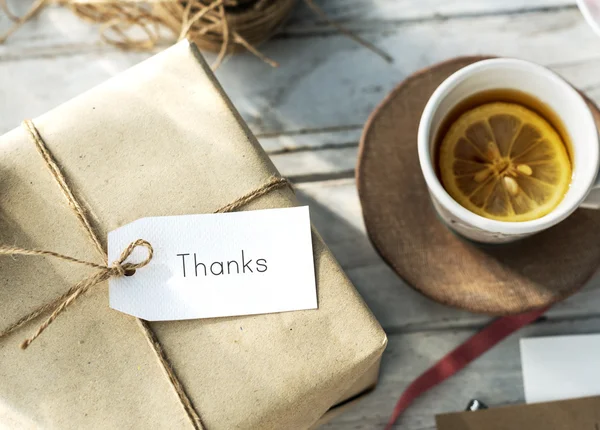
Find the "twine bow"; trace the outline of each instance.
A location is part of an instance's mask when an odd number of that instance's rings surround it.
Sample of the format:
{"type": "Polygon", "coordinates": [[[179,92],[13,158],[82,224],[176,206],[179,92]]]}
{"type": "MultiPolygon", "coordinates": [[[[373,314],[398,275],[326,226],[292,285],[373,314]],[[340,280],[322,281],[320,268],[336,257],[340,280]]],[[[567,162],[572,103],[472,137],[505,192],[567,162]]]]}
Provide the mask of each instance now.
{"type": "Polygon", "coordinates": [[[133,275],[137,269],[144,267],[150,262],[153,256],[153,249],[150,243],[142,239],[137,239],[125,248],[118,259],[111,265],[102,265],[61,254],[51,251],[13,247],[0,246],[0,255],[48,256],[98,269],[95,273],[84,279],[76,284],[63,295],[51,303],[43,306],[27,316],[12,324],[0,333],[0,338],[52,308],[54,309],[50,316],[41,324],[33,335],[21,343],[21,348],[26,349],[62,312],[80,296],[96,285],[114,277],[129,276],[133,275]],[[147,248],[147,255],[145,259],[138,263],[126,262],[134,249],[139,246],[147,248]]]}
{"type": "MultiPolygon", "coordinates": [[[[113,277],[129,276],[134,274],[136,270],[147,265],[153,257],[153,249],[150,243],[142,239],[138,239],[127,246],[118,259],[111,265],[106,264],[108,257],[94,230],[85,210],[73,193],[66,179],[32,121],[26,119],[22,125],[28,133],[68,202],[73,212],[80,222],[105,264],[99,264],[72,257],[51,251],[4,246],[0,245],[0,255],[47,256],[83,265],[97,269],[96,273],[82,280],[57,299],[40,307],[10,325],[0,332],[0,339],[6,336],[28,322],[47,312],[52,311],[51,315],[42,323],[31,337],[22,342],[21,348],[25,349],[71,304],[94,286],[113,277]],[[136,247],[146,247],[147,255],[143,261],[136,263],[126,261],[136,247]]],[[[273,190],[290,185],[288,179],[277,177],[271,177],[265,184],[241,196],[234,201],[216,210],[215,213],[230,212],[273,190]]]]}

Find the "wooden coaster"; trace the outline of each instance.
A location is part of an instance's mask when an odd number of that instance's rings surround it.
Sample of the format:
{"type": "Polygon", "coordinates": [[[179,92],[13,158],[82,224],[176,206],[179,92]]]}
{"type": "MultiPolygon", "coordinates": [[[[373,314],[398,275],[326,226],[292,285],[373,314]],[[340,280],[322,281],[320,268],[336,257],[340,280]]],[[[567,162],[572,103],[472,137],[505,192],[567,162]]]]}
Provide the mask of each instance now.
{"type": "MultiPolygon", "coordinates": [[[[460,238],[450,231],[438,218],[432,206],[419,164],[417,152],[417,133],[420,116],[431,94],[444,79],[459,69],[487,57],[461,57],[434,66],[410,76],[393,91],[372,114],[365,128],[361,139],[357,177],[358,189],[368,235],[383,259],[410,285],[433,300],[470,311],[497,315],[516,314],[543,307],[562,300],[580,289],[595,272],[600,262],[600,213],[590,210],[580,209],[558,225],[544,232],[510,244],[494,245],[478,245],[460,238]]],[[[586,98],[599,125],[600,110],[586,98]]]]}

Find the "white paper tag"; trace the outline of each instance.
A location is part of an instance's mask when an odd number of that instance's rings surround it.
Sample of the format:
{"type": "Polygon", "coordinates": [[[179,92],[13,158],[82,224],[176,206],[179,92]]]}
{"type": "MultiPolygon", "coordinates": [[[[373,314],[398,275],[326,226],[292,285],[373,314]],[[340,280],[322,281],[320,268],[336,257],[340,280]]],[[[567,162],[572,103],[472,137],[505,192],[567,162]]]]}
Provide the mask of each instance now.
{"type": "MultiPolygon", "coordinates": [[[[109,262],[116,261],[127,245],[138,239],[146,239],[154,248],[154,256],[147,266],[141,268],[132,276],[109,279],[110,306],[119,311],[151,321],[191,319],[268,313],[317,308],[316,289],[309,209],[300,207],[212,214],[143,218],[110,232],[108,236],[108,250],[109,262]]],[[[134,251],[127,261],[138,262],[145,258],[146,249],[140,247],[134,251]]]]}
{"type": "Polygon", "coordinates": [[[574,398],[600,395],[600,367],[598,363],[600,356],[600,334],[586,334],[582,335],[552,336],[520,339],[520,346],[525,397],[527,403],[544,402],[574,398]]]}

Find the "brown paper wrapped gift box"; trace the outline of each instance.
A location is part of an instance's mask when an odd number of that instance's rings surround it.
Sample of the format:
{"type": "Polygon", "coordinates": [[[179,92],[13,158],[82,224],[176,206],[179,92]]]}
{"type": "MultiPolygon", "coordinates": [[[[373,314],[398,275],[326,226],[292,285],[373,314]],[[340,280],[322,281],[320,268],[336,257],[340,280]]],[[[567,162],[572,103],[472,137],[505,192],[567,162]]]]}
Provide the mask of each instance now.
{"type": "MultiPolygon", "coordinates": [[[[211,212],[263,184],[277,172],[224,93],[195,47],[184,41],[33,121],[62,169],[77,197],[83,202],[101,239],[111,230],[142,217],[211,212]]],[[[316,233],[313,239],[319,310],[229,318],[149,323],[206,429],[293,429],[313,426],[331,407],[355,397],[375,384],[378,364],[386,342],[385,334],[316,233]]],[[[134,318],[109,309],[106,284],[100,284],[70,307],[24,352],[18,344],[36,328],[39,318],[0,340],[0,424],[15,428],[191,428],[195,427],[134,318]]],[[[89,260],[98,257],[25,130],[18,128],[0,138],[0,243],[46,249],[89,260]]],[[[73,283],[89,275],[89,268],[40,257],[0,257],[0,330],[41,305],[63,294],[73,283]]],[[[288,188],[281,188],[251,202],[243,210],[297,205],[296,199],[288,188]]]]}

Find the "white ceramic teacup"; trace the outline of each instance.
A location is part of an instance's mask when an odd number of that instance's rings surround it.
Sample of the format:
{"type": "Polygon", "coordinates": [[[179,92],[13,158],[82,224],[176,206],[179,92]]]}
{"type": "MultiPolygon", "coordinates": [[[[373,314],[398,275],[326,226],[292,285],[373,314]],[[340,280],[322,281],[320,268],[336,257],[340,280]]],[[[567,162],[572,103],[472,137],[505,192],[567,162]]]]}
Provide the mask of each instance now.
{"type": "Polygon", "coordinates": [[[566,218],[579,207],[600,209],[600,192],[589,194],[595,188],[600,188],[600,180],[597,180],[600,162],[598,133],[593,116],[582,96],[569,84],[549,69],[526,61],[513,59],[489,59],[472,64],[459,70],[445,80],[434,92],[423,111],[418,132],[418,150],[420,165],[434,205],[442,220],[458,233],[475,241],[489,243],[507,242],[528,236],[553,226],[566,218]],[[458,103],[475,94],[494,89],[516,90],[530,95],[547,105],[561,120],[572,144],[573,175],[570,187],[564,198],[553,211],[538,219],[520,222],[507,222],[488,219],[474,213],[459,204],[446,192],[436,174],[434,163],[434,148],[437,132],[446,117],[458,103]]]}

